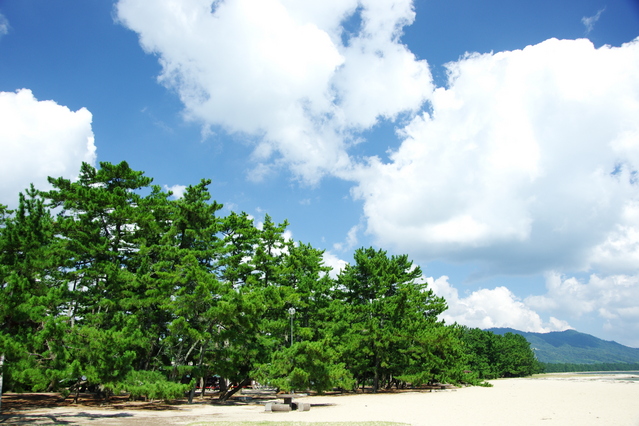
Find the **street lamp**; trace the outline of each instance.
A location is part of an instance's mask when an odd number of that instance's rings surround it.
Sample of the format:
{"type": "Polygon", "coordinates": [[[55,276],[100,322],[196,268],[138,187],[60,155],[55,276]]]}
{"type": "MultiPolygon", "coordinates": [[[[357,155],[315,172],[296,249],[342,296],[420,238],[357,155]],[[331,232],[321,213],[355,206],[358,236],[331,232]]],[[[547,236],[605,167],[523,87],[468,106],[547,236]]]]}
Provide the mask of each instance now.
{"type": "Polygon", "coordinates": [[[291,347],[293,344],[293,318],[295,314],[296,311],[294,307],[290,307],[288,310],[289,316],[290,316],[291,332],[291,347]]]}

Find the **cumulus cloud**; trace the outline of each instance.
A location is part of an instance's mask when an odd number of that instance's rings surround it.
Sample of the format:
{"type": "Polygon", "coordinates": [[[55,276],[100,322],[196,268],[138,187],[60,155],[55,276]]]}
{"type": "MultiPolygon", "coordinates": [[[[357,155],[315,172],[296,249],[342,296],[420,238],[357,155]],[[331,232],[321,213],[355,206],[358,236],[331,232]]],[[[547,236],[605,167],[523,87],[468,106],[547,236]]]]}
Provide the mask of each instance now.
{"type": "Polygon", "coordinates": [[[178,199],[182,198],[188,186],[176,184],[169,187],[168,185],[164,185],[164,190],[172,192],[172,196],[174,199],[178,199]]]}
{"type": "Polygon", "coordinates": [[[538,313],[518,298],[507,288],[502,286],[491,289],[479,289],[464,297],[460,297],[457,289],[450,284],[446,275],[436,279],[430,277],[425,279],[431,289],[439,296],[444,298],[447,302],[449,308],[439,317],[449,323],[457,323],[475,328],[508,327],[523,331],[538,332],[562,331],[571,328],[568,323],[551,316],[548,321],[544,322],[538,313]]]}
{"type": "MultiPolygon", "coordinates": [[[[486,273],[510,272],[523,273],[555,269],[586,268],[616,261],[613,255],[620,250],[636,246],[637,174],[639,161],[639,39],[619,47],[606,46],[596,49],[589,40],[551,40],[521,50],[487,54],[471,54],[448,66],[448,87],[437,89],[432,98],[432,110],[416,117],[401,131],[402,145],[390,155],[388,161],[375,157],[359,169],[353,195],[363,200],[368,232],[375,236],[379,245],[410,253],[422,261],[438,258],[451,261],[478,261],[486,264],[486,273]]],[[[635,249],[623,260],[630,263],[639,252],[635,249]]]]}
{"type": "Polygon", "coordinates": [[[91,125],[92,115],[87,109],[82,108],[75,112],[50,100],[38,101],[29,89],[23,89],[16,92],[0,92],[0,147],[2,151],[0,158],[0,203],[16,206],[18,199],[18,193],[25,190],[32,182],[38,190],[49,188],[47,176],[73,178],[77,175],[82,162],[95,163],[96,157],[96,149],[91,125]]]}
{"type": "Polygon", "coordinates": [[[620,342],[635,347],[639,347],[639,308],[636,303],[639,298],[639,275],[618,275],[600,276],[594,273],[586,281],[571,277],[566,277],[554,271],[546,275],[546,294],[538,296],[530,296],[525,299],[526,304],[536,310],[576,320],[584,316],[596,316],[603,322],[602,332],[620,342]]]}
{"type": "Polygon", "coordinates": [[[593,268],[606,273],[614,273],[619,274],[623,273],[630,274],[636,272],[639,264],[639,226],[639,203],[630,201],[624,206],[620,220],[602,243],[593,248],[589,257],[588,262],[593,268]]]}
{"type": "Polygon", "coordinates": [[[414,21],[414,13],[411,0],[312,0],[301,2],[286,0],[232,0],[226,1],[186,0],[179,2],[168,0],[120,0],[116,6],[119,22],[138,33],[141,46],[149,53],[157,54],[162,68],[159,81],[179,95],[185,107],[185,116],[208,126],[218,126],[229,132],[248,135],[255,145],[253,160],[263,165],[250,175],[252,179],[263,178],[276,167],[288,166],[295,175],[310,183],[316,182],[326,173],[339,175],[350,168],[351,161],[346,151],[353,138],[353,132],[370,127],[380,118],[392,119],[402,112],[417,111],[432,92],[431,76],[426,62],[418,60],[399,40],[402,28],[414,21]],[[344,23],[350,20],[360,22],[359,28],[351,32],[345,30],[344,23]]]}
{"type": "Polygon", "coordinates": [[[324,264],[333,269],[328,273],[334,280],[339,273],[343,270],[348,263],[344,260],[341,259],[337,256],[328,251],[324,251],[323,258],[324,264]]]}

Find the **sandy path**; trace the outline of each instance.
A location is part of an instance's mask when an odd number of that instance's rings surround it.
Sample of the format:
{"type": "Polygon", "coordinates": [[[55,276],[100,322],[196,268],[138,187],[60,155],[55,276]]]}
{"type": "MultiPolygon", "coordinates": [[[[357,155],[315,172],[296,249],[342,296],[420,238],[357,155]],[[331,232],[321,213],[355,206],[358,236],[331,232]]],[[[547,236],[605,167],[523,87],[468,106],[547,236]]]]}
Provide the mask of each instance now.
{"type": "Polygon", "coordinates": [[[476,387],[434,392],[413,392],[394,394],[327,396],[306,397],[296,400],[309,402],[315,406],[308,412],[266,413],[263,406],[214,406],[210,405],[180,406],[174,410],[162,411],[134,410],[128,411],[79,407],[63,407],[25,411],[0,418],[0,424],[136,425],[186,425],[194,422],[237,421],[265,421],[280,422],[291,421],[314,422],[347,421],[390,421],[406,423],[416,426],[457,424],[478,425],[592,425],[639,426],[639,380],[624,380],[624,376],[595,376],[549,375],[533,378],[497,380],[492,388],[476,387]]]}

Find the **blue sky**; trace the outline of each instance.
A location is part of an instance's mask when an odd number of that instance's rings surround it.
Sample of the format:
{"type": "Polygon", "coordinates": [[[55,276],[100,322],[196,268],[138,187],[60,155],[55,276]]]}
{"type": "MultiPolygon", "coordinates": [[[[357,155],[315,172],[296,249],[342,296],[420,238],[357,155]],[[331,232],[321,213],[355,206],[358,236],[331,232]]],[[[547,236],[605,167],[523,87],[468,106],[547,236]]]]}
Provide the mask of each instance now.
{"type": "Polygon", "coordinates": [[[423,268],[425,280],[450,303],[444,319],[478,327],[506,326],[529,331],[550,331],[571,328],[639,348],[639,194],[635,179],[639,164],[639,5],[633,0],[495,1],[391,0],[208,0],[1,0],[0,11],[0,203],[15,205],[18,193],[32,182],[43,189],[48,175],[74,177],[81,161],[127,161],[165,187],[177,189],[210,177],[213,196],[229,210],[245,211],[260,221],[267,212],[277,221],[289,220],[291,237],[326,250],[326,262],[338,269],[357,247],[373,245],[397,254],[406,253],[423,268]]]}

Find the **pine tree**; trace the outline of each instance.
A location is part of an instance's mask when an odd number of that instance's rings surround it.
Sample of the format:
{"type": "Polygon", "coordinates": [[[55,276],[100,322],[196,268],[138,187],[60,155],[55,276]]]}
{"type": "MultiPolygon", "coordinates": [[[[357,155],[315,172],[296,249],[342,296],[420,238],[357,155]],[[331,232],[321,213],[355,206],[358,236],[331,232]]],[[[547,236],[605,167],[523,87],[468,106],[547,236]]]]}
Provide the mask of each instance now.
{"type": "Polygon", "coordinates": [[[29,383],[29,390],[51,390],[66,370],[66,352],[62,340],[68,324],[62,313],[65,290],[56,279],[56,269],[59,259],[53,244],[54,239],[52,217],[35,189],[31,187],[25,194],[19,194],[19,207],[11,214],[4,208],[2,233],[0,237],[0,310],[0,352],[5,355],[9,386],[21,390],[21,383],[29,383]]]}
{"type": "Polygon", "coordinates": [[[245,214],[232,214],[224,220],[223,231],[225,247],[224,256],[221,260],[220,279],[230,284],[232,289],[225,301],[227,307],[232,308],[235,314],[228,316],[229,322],[223,328],[222,334],[224,343],[220,349],[221,361],[218,365],[224,376],[237,386],[220,396],[226,400],[243,385],[249,383],[256,374],[259,367],[270,359],[272,353],[283,346],[288,323],[287,307],[291,306],[293,291],[290,287],[283,285],[285,266],[284,260],[288,254],[290,243],[284,237],[287,222],[276,225],[268,215],[260,228],[254,226],[253,221],[245,214]]]}
{"type": "Polygon", "coordinates": [[[215,202],[209,203],[211,197],[207,188],[211,180],[202,180],[199,185],[187,187],[184,197],[173,203],[173,212],[170,226],[157,247],[158,261],[151,269],[153,275],[165,286],[167,293],[171,295],[161,306],[169,315],[167,334],[163,341],[163,352],[169,357],[176,375],[188,372],[184,366],[191,365],[188,373],[192,380],[188,402],[192,402],[196,381],[205,375],[204,362],[215,357],[212,350],[219,341],[219,329],[224,321],[224,313],[218,306],[220,301],[228,291],[228,286],[217,279],[218,261],[223,244],[218,235],[221,227],[221,222],[215,213],[223,207],[215,202]]]}
{"type": "Polygon", "coordinates": [[[60,209],[54,226],[58,236],[56,249],[66,257],[62,270],[64,274],[61,285],[66,284],[70,290],[69,313],[71,328],[67,338],[73,361],[74,375],[87,378],[90,383],[100,384],[108,390],[114,387],[133,367],[134,360],[147,344],[139,327],[140,319],[128,301],[135,292],[136,277],[133,260],[138,250],[137,238],[140,229],[138,213],[141,200],[140,190],[148,187],[152,180],[140,172],[132,170],[125,161],[115,165],[101,162],[99,171],[86,163],[82,164],[78,181],[74,182],[63,178],[48,178],[54,189],[43,194],[52,207],[60,209]]]}
{"type": "MultiPolygon", "coordinates": [[[[344,305],[342,313],[352,325],[350,330],[342,330],[343,351],[347,361],[347,365],[359,381],[372,380],[373,391],[379,390],[382,380],[389,381],[391,377],[401,375],[405,365],[400,362],[402,354],[409,350],[422,350],[420,341],[415,341],[412,336],[434,325],[437,317],[446,307],[444,299],[435,296],[425,283],[420,281],[422,271],[411,263],[406,255],[388,257],[384,250],[357,249],[354,255],[355,264],[346,266],[338,277],[337,282],[342,294],[340,298],[344,305]]],[[[422,368],[428,368],[426,363],[422,368]]]]}

